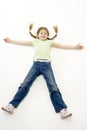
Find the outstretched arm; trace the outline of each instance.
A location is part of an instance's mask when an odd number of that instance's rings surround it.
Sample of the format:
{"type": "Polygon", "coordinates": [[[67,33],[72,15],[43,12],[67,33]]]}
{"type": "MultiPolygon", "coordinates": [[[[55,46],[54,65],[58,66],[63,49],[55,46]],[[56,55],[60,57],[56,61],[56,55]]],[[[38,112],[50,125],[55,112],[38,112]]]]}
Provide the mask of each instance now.
{"type": "Polygon", "coordinates": [[[5,41],[5,42],[14,44],[26,46],[32,46],[32,42],[30,41],[21,41],[13,40],[7,37],[7,38],[2,39],[5,41]]]}
{"type": "Polygon", "coordinates": [[[79,44],[75,45],[76,46],[72,45],[74,46],[68,45],[63,45],[58,43],[54,43],[53,42],[52,47],[63,49],[77,49],[78,50],[83,49],[83,46],[79,44]]]}

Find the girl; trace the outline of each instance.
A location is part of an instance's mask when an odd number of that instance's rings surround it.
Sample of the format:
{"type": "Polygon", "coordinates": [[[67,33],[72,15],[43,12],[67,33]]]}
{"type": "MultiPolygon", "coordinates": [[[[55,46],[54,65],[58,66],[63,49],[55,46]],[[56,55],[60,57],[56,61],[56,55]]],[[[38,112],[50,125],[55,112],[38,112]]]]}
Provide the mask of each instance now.
{"type": "Polygon", "coordinates": [[[54,107],[56,113],[60,113],[61,120],[62,119],[64,119],[73,115],[67,111],[67,106],[64,101],[63,99],[60,91],[55,80],[55,79],[51,65],[51,61],[50,52],[51,47],[59,48],[64,49],[75,49],[79,50],[83,48],[84,47],[79,44],[78,44],[74,46],[66,45],[62,45],[58,43],[54,43],[53,40],[57,35],[58,30],[57,26],[54,26],[55,34],[52,38],[49,38],[49,32],[47,28],[45,27],[40,27],[37,31],[36,35],[33,35],[31,32],[31,30],[33,26],[32,23],[29,27],[30,35],[36,40],[32,41],[22,41],[12,40],[8,38],[5,38],[4,41],[8,43],[11,43],[19,45],[30,46],[34,46],[35,50],[35,54],[33,60],[33,64],[31,68],[23,82],[19,87],[18,90],[13,98],[9,103],[7,106],[2,107],[2,111],[3,110],[11,114],[13,114],[15,108],[19,107],[18,106],[27,94],[29,91],[32,84],[37,77],[42,74],[44,78],[46,81],[49,92],[50,98],[54,107]]]}

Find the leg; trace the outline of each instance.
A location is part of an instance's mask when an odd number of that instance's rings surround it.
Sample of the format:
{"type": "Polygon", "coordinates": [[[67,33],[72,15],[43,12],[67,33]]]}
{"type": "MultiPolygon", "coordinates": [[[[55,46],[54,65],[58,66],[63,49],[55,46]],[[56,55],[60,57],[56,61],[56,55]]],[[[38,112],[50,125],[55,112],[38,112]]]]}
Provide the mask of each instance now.
{"type": "Polygon", "coordinates": [[[67,105],[65,103],[59,90],[57,87],[57,85],[55,81],[55,80],[51,66],[51,64],[50,63],[46,63],[46,66],[44,66],[44,70],[43,68],[42,73],[46,81],[50,95],[51,100],[53,104],[54,108],[56,112],[60,112],[62,109],[67,108],[67,105]]]}
{"type": "Polygon", "coordinates": [[[10,104],[11,104],[15,107],[17,107],[27,94],[28,93],[31,86],[33,82],[37,77],[39,74],[39,72],[37,67],[34,63],[33,65],[26,77],[22,84],[20,85],[17,92],[14,97],[10,102],[10,104]]]}
{"type": "Polygon", "coordinates": [[[13,98],[9,103],[7,106],[3,107],[2,106],[2,110],[3,110],[11,114],[13,114],[15,108],[19,107],[18,106],[27,94],[33,82],[37,77],[37,75],[38,77],[40,73],[39,72],[39,68],[38,70],[39,67],[34,63],[32,67],[26,77],[24,81],[20,86],[18,89],[18,90],[13,98]]]}

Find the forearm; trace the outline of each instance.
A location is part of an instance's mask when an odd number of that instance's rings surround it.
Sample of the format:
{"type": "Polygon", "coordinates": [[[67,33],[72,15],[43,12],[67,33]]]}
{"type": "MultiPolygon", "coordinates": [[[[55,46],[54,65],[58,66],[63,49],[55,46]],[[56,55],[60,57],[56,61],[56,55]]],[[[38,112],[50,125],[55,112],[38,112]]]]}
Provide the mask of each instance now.
{"type": "Polygon", "coordinates": [[[28,41],[21,41],[15,40],[11,40],[11,42],[10,43],[18,45],[28,46],[32,46],[32,43],[28,41]]]}
{"type": "Polygon", "coordinates": [[[81,49],[83,48],[83,46],[79,44],[75,45],[66,45],[54,43],[53,44],[52,46],[56,48],[65,49],[78,49],[76,50],[81,49]]]}
{"type": "Polygon", "coordinates": [[[60,46],[59,47],[59,48],[64,49],[77,49],[77,47],[73,45],[74,46],[66,45],[62,45],[60,46]]]}
{"type": "Polygon", "coordinates": [[[32,46],[32,42],[30,41],[23,41],[13,40],[9,38],[5,38],[3,39],[6,43],[10,43],[18,45],[28,46],[32,46]]]}

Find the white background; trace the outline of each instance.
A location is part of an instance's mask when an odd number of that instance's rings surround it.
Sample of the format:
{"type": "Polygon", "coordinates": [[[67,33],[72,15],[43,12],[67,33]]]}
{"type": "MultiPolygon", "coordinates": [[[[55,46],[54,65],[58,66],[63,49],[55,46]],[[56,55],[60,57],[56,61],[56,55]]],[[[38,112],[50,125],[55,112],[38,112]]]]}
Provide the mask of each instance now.
{"type": "Polygon", "coordinates": [[[19,46],[11,44],[6,44],[2,39],[8,36],[13,39],[22,40],[34,40],[30,36],[28,32],[28,26],[30,23],[34,23],[34,27],[33,31],[34,35],[39,26],[46,26],[49,30],[52,37],[54,33],[53,30],[53,25],[58,25],[59,31],[58,36],[54,41],[63,44],[76,45],[78,42],[85,46],[83,50],[69,50],[53,49],[51,50],[52,64],[53,69],[57,83],[63,96],[64,100],[68,106],[68,110],[73,114],[72,118],[64,120],[61,120],[59,114],[56,114],[50,100],[49,95],[45,81],[42,76],[38,77],[32,86],[31,90],[27,96],[16,110],[14,114],[10,115],[0,110],[0,130],[87,130],[87,125],[86,121],[87,115],[87,83],[87,28],[87,0],[42,0],[44,1],[38,0],[2,0],[0,3],[0,107],[7,105],[14,95],[18,88],[18,87],[25,77],[31,66],[32,66],[32,62],[34,51],[32,47],[19,46]]]}

